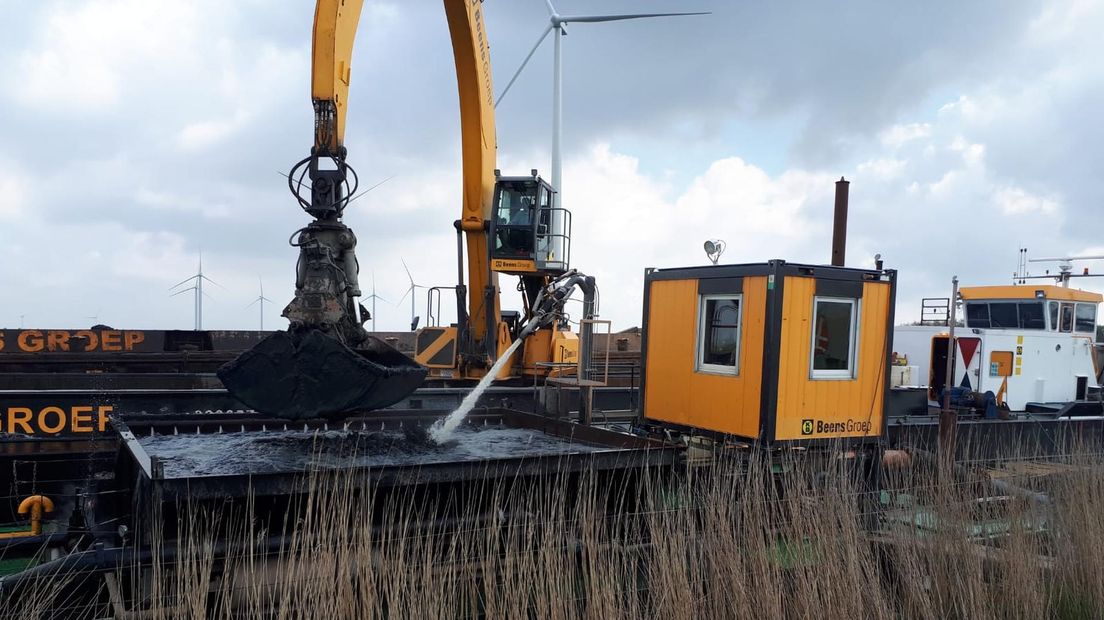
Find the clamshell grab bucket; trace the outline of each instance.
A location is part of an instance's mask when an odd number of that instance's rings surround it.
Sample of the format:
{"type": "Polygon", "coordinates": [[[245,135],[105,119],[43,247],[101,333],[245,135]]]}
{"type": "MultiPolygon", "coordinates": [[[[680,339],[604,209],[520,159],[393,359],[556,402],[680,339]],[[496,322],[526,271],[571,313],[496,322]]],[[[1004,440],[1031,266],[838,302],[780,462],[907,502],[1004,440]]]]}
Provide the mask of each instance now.
{"type": "Polygon", "coordinates": [[[276,332],[219,369],[217,375],[231,395],[258,412],[290,420],[324,417],[338,418],[352,413],[384,408],[398,402],[415,391],[426,377],[427,370],[388,344],[371,337],[359,348],[353,349],[317,330],[300,332],[276,332]]]}

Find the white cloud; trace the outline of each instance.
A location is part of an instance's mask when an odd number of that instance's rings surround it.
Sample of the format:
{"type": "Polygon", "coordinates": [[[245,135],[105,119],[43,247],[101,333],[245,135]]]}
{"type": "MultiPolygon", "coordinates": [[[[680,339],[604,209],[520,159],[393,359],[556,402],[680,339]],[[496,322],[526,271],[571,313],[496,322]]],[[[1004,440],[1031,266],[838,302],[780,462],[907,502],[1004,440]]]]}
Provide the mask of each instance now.
{"type": "Polygon", "coordinates": [[[908,162],[904,160],[886,157],[865,161],[857,166],[857,171],[861,173],[869,173],[881,178],[891,178],[899,176],[905,168],[908,162]]]}
{"type": "Polygon", "coordinates": [[[1003,214],[1011,216],[1032,213],[1052,214],[1058,211],[1060,207],[1059,200],[1053,197],[1045,197],[1033,195],[1018,187],[1004,187],[997,190],[993,195],[993,201],[1003,214]]]}
{"type": "Polygon", "coordinates": [[[26,104],[54,108],[102,108],[119,102],[133,87],[128,79],[131,73],[157,74],[161,67],[176,65],[181,57],[197,47],[196,36],[202,34],[201,6],[186,2],[150,2],[143,0],[95,0],[79,6],[67,4],[54,5],[48,10],[34,45],[20,55],[11,82],[18,97],[26,104]]]}
{"type": "MultiPolygon", "coordinates": [[[[867,264],[875,251],[901,270],[900,318],[907,319],[918,297],[944,292],[949,275],[984,284],[1012,271],[1020,244],[1056,253],[1086,245],[1101,219],[1089,208],[1102,200],[1095,147],[1103,143],[1091,113],[1104,85],[1102,4],[1078,1],[1046,5],[1032,25],[1010,8],[997,19],[949,33],[946,24],[898,32],[906,57],[875,64],[861,79],[861,91],[810,64],[808,50],[785,43],[734,89],[723,70],[656,72],[654,63],[628,61],[673,47],[637,51],[633,29],[585,39],[633,52],[622,64],[627,81],[609,80],[607,65],[583,60],[588,43],[580,39],[566,96],[565,200],[575,217],[574,264],[600,277],[605,315],[621,327],[639,323],[643,267],[704,264],[703,239],[720,237],[729,242],[725,262],[784,259],[823,263],[828,257],[833,182],[842,173],[853,179],[849,255],[853,264],[867,264]],[[817,167],[802,168],[800,115],[811,110],[820,144],[837,144],[817,167]],[[669,130],[680,123],[687,127],[756,126],[737,136],[669,130]],[[631,107],[615,89],[643,93],[631,107]],[[679,153],[677,157],[651,162],[649,152],[679,153]]],[[[4,113],[0,120],[0,205],[7,240],[0,248],[0,290],[22,290],[29,323],[73,324],[102,304],[105,320],[154,327],[190,327],[190,303],[160,290],[192,273],[200,246],[211,274],[233,292],[212,291],[209,326],[254,326],[255,313],[243,311],[262,273],[271,298],[287,301],[296,254],[283,241],[304,220],[275,175],[309,147],[309,3],[114,0],[48,1],[33,4],[19,33],[0,38],[4,113]],[[35,166],[25,171],[7,162],[23,144],[40,147],[35,166]],[[27,255],[50,246],[32,274],[21,268],[27,255]]],[[[457,113],[447,29],[438,4],[368,3],[358,38],[348,139],[366,186],[393,174],[397,177],[353,204],[347,219],[360,236],[358,252],[366,281],[374,270],[380,294],[396,303],[407,285],[399,258],[405,258],[420,285],[454,283],[455,220],[461,205],[457,113]]],[[[547,54],[541,54],[514,91],[520,98],[499,112],[499,144],[535,151],[523,162],[500,155],[504,172],[526,171],[547,156],[547,54]]],[[[487,11],[495,65],[506,76],[533,41],[520,27],[543,9],[499,2],[487,11]]],[[[786,11],[762,5],[763,25],[748,37],[701,37],[679,57],[743,57],[729,44],[774,45],[794,26],[786,11]]],[[[410,320],[406,304],[380,304],[381,328],[400,329],[410,320]]],[[[827,38],[810,44],[832,54],[850,50],[865,56],[878,48],[837,48],[827,38]]],[[[518,306],[511,279],[504,277],[504,305],[518,306]]],[[[690,31],[664,31],[673,41],[690,31]]],[[[842,20],[863,17],[843,10],[842,20]]]]}
{"type": "Polygon", "coordinates": [[[18,217],[26,211],[28,197],[27,184],[22,171],[10,162],[0,161],[0,219],[13,219],[18,217]]]}
{"type": "Polygon", "coordinates": [[[950,146],[950,149],[961,154],[963,161],[969,165],[975,165],[981,163],[985,154],[985,145],[976,143],[970,143],[962,136],[960,135],[955,137],[950,146]]]}
{"type": "Polygon", "coordinates": [[[240,113],[230,119],[201,121],[188,124],[178,133],[178,143],[184,150],[201,150],[218,144],[230,137],[247,119],[247,115],[240,113]]]}
{"type": "Polygon", "coordinates": [[[225,217],[229,214],[230,210],[226,204],[214,203],[198,198],[177,195],[162,191],[158,191],[140,187],[135,193],[134,200],[139,205],[165,211],[174,211],[194,213],[206,218],[214,218],[225,217]]]}
{"type": "Polygon", "coordinates": [[[894,125],[882,131],[879,135],[879,137],[883,145],[894,148],[899,147],[911,141],[927,137],[931,135],[931,125],[927,123],[910,123],[894,125]]]}

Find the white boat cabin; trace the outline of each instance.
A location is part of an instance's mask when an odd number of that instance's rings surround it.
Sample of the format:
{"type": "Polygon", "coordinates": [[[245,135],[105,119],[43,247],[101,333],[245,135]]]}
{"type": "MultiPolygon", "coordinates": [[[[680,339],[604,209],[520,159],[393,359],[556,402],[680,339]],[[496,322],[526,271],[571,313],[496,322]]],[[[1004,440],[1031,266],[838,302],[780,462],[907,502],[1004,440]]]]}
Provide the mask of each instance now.
{"type": "MultiPolygon", "coordinates": [[[[1095,364],[1094,348],[1098,306],[1104,297],[1096,293],[1052,285],[1012,285],[963,287],[959,291],[966,326],[956,328],[955,385],[980,393],[993,392],[998,403],[1014,411],[1024,411],[1029,403],[1052,404],[1084,399],[1089,385],[1096,385],[1099,374],[1095,364]]],[[[943,334],[932,338],[929,397],[934,401],[945,384],[947,336],[943,334]]]]}

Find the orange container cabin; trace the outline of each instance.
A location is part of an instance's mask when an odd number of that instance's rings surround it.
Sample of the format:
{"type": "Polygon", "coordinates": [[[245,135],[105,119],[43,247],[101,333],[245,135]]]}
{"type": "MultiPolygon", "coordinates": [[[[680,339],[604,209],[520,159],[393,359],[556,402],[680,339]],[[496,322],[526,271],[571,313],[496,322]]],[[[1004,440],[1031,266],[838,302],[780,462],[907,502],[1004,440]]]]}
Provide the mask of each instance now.
{"type": "Polygon", "coordinates": [[[897,271],[794,264],[774,259],[767,263],[646,270],[644,295],[642,413],[645,423],[687,433],[748,442],[805,444],[833,440],[873,442],[884,435],[897,271]]]}

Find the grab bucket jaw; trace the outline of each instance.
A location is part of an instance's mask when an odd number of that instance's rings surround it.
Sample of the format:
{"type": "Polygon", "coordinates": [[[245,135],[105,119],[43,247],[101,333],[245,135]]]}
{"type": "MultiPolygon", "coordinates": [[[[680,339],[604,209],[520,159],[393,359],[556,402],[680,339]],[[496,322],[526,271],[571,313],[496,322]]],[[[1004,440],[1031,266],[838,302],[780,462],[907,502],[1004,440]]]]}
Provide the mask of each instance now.
{"type": "Polygon", "coordinates": [[[397,403],[415,391],[425,379],[428,370],[387,344],[371,336],[359,348],[353,349],[317,330],[307,330],[299,332],[276,332],[219,369],[217,375],[232,396],[258,412],[289,420],[323,417],[338,418],[354,413],[384,408],[397,403]]]}

